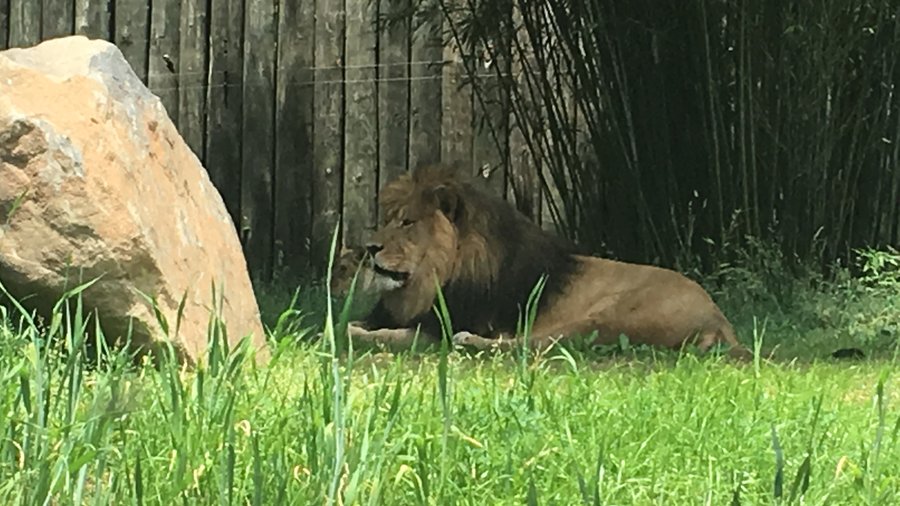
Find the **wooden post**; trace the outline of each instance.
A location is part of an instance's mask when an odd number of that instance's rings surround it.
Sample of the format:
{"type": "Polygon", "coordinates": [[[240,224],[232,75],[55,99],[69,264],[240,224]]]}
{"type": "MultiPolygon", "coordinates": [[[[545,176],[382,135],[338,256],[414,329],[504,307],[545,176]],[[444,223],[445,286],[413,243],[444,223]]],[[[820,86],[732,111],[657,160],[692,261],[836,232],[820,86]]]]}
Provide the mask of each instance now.
{"type": "Polygon", "coordinates": [[[12,48],[17,47],[25,47],[35,45],[41,41],[41,5],[39,1],[33,0],[10,0],[10,10],[8,34],[8,47],[12,48]]]}
{"type": "Polygon", "coordinates": [[[348,246],[360,246],[374,226],[376,214],[374,196],[377,189],[378,147],[376,64],[377,33],[375,24],[377,20],[377,0],[346,0],[346,78],[345,93],[347,98],[345,108],[343,219],[343,243],[348,246]]]}
{"type": "MultiPolygon", "coordinates": [[[[536,171],[539,170],[537,162],[531,154],[525,136],[529,133],[535,136],[539,135],[538,131],[531,132],[529,125],[520,124],[512,113],[510,116],[510,138],[509,142],[510,156],[510,167],[508,191],[508,196],[515,204],[517,209],[536,222],[540,220],[540,197],[537,193],[537,184],[536,171]]],[[[527,83],[521,59],[528,57],[513,50],[511,54],[511,70],[514,79],[518,84],[520,93],[525,97],[529,96],[527,89],[527,83]]],[[[527,51],[531,46],[528,34],[525,30],[520,28],[518,33],[512,35],[518,37],[520,46],[527,51]]],[[[513,5],[513,26],[522,27],[520,5],[513,5]]],[[[540,139],[530,139],[535,144],[540,139]]],[[[530,108],[538,104],[528,104],[530,108]]],[[[540,114],[538,110],[533,114],[540,114]]]]}
{"type": "Polygon", "coordinates": [[[414,25],[411,44],[410,81],[409,168],[414,169],[422,165],[439,162],[441,154],[442,97],[442,88],[441,84],[443,53],[441,35],[441,21],[439,17],[416,18],[414,25]]]}
{"type": "Polygon", "coordinates": [[[243,23],[243,0],[212,0],[210,8],[210,68],[207,92],[206,165],[212,181],[222,196],[236,227],[240,227],[240,210],[241,156],[243,80],[241,45],[241,38],[243,23]]]}
{"type": "Polygon", "coordinates": [[[110,40],[114,37],[109,31],[110,25],[110,13],[105,2],[99,2],[95,0],[75,0],[74,11],[75,33],[91,38],[110,40]]]}
{"type": "Polygon", "coordinates": [[[273,181],[274,147],[275,19],[274,4],[269,0],[246,0],[244,13],[243,110],[241,182],[241,229],[248,266],[255,279],[269,280],[272,272],[273,181]]]}
{"type": "Polygon", "coordinates": [[[474,58],[474,62],[478,88],[474,95],[473,114],[473,127],[472,170],[477,181],[502,199],[505,195],[509,145],[508,122],[508,114],[496,69],[496,65],[504,65],[497,58],[496,49],[483,48],[483,52],[474,58]]]}
{"type": "Polygon", "coordinates": [[[276,95],[275,221],[274,228],[276,269],[293,274],[304,271],[308,267],[311,224],[311,191],[314,120],[313,107],[314,99],[315,15],[315,0],[280,0],[279,13],[276,95]]]}
{"type": "Polygon", "coordinates": [[[10,9],[9,0],[0,0],[0,50],[7,49],[9,42],[9,7],[10,9]]]}
{"type": "Polygon", "coordinates": [[[67,36],[74,33],[74,13],[72,0],[19,0],[28,2],[41,3],[42,28],[41,39],[46,40],[63,36],[67,36]]]}
{"type": "MultiPolygon", "coordinates": [[[[564,67],[565,63],[561,56],[563,49],[558,47],[562,44],[553,30],[547,30],[544,34],[545,60],[548,64],[546,71],[548,79],[554,88],[554,92],[561,107],[559,111],[561,126],[570,131],[571,141],[575,139],[576,107],[573,89],[573,73],[564,67]]],[[[541,190],[541,213],[540,222],[543,229],[553,232],[557,231],[557,220],[553,212],[563,214],[563,205],[562,192],[567,190],[569,182],[570,167],[562,167],[565,177],[564,187],[560,188],[555,181],[551,169],[546,163],[541,166],[543,177],[547,184],[548,188],[546,193],[541,190]]],[[[552,148],[558,151],[562,151],[575,149],[575,143],[567,140],[563,146],[556,147],[548,124],[543,133],[547,135],[548,142],[552,148]]],[[[551,26],[552,20],[547,19],[544,26],[551,26]]],[[[545,114],[550,114],[544,107],[545,114]]]]}
{"type": "Polygon", "coordinates": [[[344,29],[345,23],[344,0],[316,0],[315,53],[316,79],[315,86],[315,114],[313,192],[313,223],[311,259],[315,267],[323,268],[327,266],[331,239],[340,217],[343,170],[344,56],[344,29]]]}
{"type": "Polygon", "coordinates": [[[181,12],[179,56],[177,66],[179,73],[178,108],[176,112],[178,119],[178,128],[184,140],[198,157],[205,162],[205,144],[206,115],[205,92],[208,84],[207,79],[208,72],[207,61],[208,48],[207,5],[206,0],[182,0],[181,12]]]}
{"type": "Polygon", "coordinates": [[[460,29],[459,16],[457,10],[460,5],[460,0],[447,0],[445,3],[450,11],[445,15],[444,24],[445,45],[443,51],[445,63],[443,69],[441,144],[441,159],[442,163],[463,167],[468,171],[472,165],[473,120],[472,93],[471,86],[463,83],[466,76],[464,59],[468,57],[465,53],[465,49],[459,44],[455,36],[460,29]]]}
{"type": "MultiPolygon", "coordinates": [[[[379,81],[378,86],[379,100],[378,104],[379,150],[379,188],[408,170],[409,138],[409,124],[410,116],[409,103],[410,83],[409,79],[410,37],[410,21],[408,17],[388,27],[382,26],[379,35],[379,81]]],[[[409,0],[381,0],[380,16],[397,16],[397,12],[406,12],[409,7],[409,0]]]]}
{"type": "Polygon", "coordinates": [[[179,70],[181,7],[180,2],[169,0],[151,0],[150,34],[148,64],[149,69],[148,80],[148,88],[159,97],[170,118],[178,128],[179,70]]]}
{"type": "Polygon", "coordinates": [[[142,82],[147,83],[149,30],[150,23],[149,14],[149,2],[145,0],[116,0],[115,17],[115,32],[113,41],[118,47],[129,64],[142,82]]]}

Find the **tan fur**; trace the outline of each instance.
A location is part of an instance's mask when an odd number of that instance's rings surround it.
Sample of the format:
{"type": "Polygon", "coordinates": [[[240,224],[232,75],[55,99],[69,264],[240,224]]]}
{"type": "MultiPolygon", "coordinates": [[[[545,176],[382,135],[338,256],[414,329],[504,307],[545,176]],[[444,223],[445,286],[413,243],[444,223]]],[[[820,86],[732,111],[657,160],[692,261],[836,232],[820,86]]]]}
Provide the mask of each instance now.
{"type": "Polygon", "coordinates": [[[333,295],[342,296],[346,296],[349,292],[354,276],[357,276],[355,291],[358,292],[368,290],[371,286],[374,275],[371,269],[367,269],[365,263],[365,251],[363,248],[343,247],[337,259],[336,258],[332,268],[330,290],[333,295]]]}
{"type": "MultiPolygon", "coordinates": [[[[673,270],[566,253],[551,247],[559,242],[521,216],[512,214],[497,198],[478,193],[450,168],[433,165],[402,176],[382,189],[379,201],[386,221],[370,240],[370,253],[374,253],[372,265],[396,273],[407,273],[409,277],[402,281],[375,273],[373,284],[381,290],[383,310],[397,326],[368,328],[358,321],[349,330],[353,338],[380,343],[406,344],[415,336],[413,321],[427,317],[436,301],[436,280],[444,292],[474,288],[485,295],[484,305],[507,303],[513,298],[523,305],[529,293],[509,293],[508,287],[517,283],[523,272],[536,276],[542,264],[548,269],[560,265],[556,279],[566,276],[544,295],[529,338],[530,347],[542,349],[573,334],[586,335],[597,332],[596,344],[616,343],[622,333],[633,343],[677,348],[693,338],[702,351],[720,342],[730,345],[734,357],[749,358],[750,353],[738,343],[730,323],[701,286],[673,270]]],[[[477,307],[464,316],[469,328],[458,327],[451,307],[456,343],[481,348],[497,347],[506,350],[521,343],[511,332],[493,331],[495,321],[484,321],[477,307]]],[[[460,296],[461,305],[471,297],[460,296]]]]}
{"type": "MultiPolygon", "coordinates": [[[[751,358],[749,352],[738,343],[731,325],[702,287],[677,272],[651,266],[624,263],[593,257],[579,257],[582,268],[578,281],[556,297],[548,309],[538,315],[533,325],[530,339],[534,348],[543,349],[572,334],[587,335],[596,330],[598,334],[593,344],[614,344],[622,333],[633,343],[677,348],[696,335],[696,344],[702,352],[721,342],[731,346],[730,353],[737,358],[751,358]]],[[[500,340],[487,339],[464,331],[455,335],[455,343],[482,348],[495,347],[505,351],[519,345],[521,340],[507,336],[498,336],[500,340]]]]}

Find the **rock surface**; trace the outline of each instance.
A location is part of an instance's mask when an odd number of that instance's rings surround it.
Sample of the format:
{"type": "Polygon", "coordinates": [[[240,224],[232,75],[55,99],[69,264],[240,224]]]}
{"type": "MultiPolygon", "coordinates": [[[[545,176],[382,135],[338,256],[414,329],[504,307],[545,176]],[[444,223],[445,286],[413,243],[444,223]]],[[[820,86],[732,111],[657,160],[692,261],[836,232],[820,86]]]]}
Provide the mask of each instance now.
{"type": "Polygon", "coordinates": [[[170,338],[183,359],[192,364],[204,358],[212,306],[217,306],[231,345],[250,333],[259,361],[265,361],[269,354],[246,264],[234,226],[222,200],[197,158],[179,135],[160,101],[142,84],[114,44],[77,36],[48,40],[32,48],[0,51],[0,281],[27,307],[44,308],[55,303],[65,290],[101,275],[100,280],[84,292],[85,304],[97,309],[108,340],[123,336],[132,324],[132,344],[151,351],[165,336],[144,294],[154,296],[169,325],[170,338]],[[187,296],[177,336],[175,332],[179,304],[187,296]]]}

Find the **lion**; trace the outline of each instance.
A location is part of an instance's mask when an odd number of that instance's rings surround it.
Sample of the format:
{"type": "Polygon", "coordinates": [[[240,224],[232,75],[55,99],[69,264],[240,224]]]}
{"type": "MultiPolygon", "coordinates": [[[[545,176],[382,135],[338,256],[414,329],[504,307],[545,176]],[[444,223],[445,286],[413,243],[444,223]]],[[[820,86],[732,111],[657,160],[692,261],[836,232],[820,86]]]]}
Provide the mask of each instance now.
{"type": "Polygon", "coordinates": [[[522,344],[526,336],[517,335],[529,295],[540,280],[543,284],[527,343],[531,349],[543,350],[573,335],[593,335],[592,345],[614,344],[624,334],[632,343],[674,348],[693,342],[702,353],[719,344],[727,345],[731,356],[746,360],[753,355],[738,342],[732,325],[702,286],[681,274],[665,268],[621,262],[583,254],[573,244],[541,229],[507,202],[480,189],[450,166],[433,164],[406,173],[385,185],[378,198],[383,222],[366,243],[372,277],[368,284],[381,296],[368,317],[348,326],[350,338],[390,346],[409,346],[415,339],[440,340],[442,325],[433,309],[439,285],[454,329],[453,344],[481,349],[509,350],[522,344]]]}

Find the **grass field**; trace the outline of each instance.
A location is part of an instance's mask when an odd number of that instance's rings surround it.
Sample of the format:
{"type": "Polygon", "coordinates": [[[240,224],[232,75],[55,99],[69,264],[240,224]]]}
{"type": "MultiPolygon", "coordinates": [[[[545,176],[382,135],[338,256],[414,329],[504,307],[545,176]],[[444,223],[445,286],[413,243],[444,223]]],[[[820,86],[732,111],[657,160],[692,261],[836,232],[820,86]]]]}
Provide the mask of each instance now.
{"type": "Polygon", "coordinates": [[[0,308],[0,433],[0,504],[473,504],[765,504],[796,503],[811,504],[897,504],[900,497],[900,397],[895,371],[900,303],[900,264],[894,252],[864,254],[861,275],[826,282],[812,275],[788,277],[777,261],[759,260],[724,267],[706,281],[747,344],[774,351],[773,358],[740,365],[721,357],[623,347],[615,350],[558,350],[542,357],[477,355],[450,350],[390,355],[356,350],[352,360],[331,354],[332,340],[310,341],[326,315],[321,288],[302,289],[299,303],[288,310],[290,292],[272,287],[260,291],[260,303],[272,332],[273,357],[267,368],[257,368],[247,351],[212,346],[205,366],[186,372],[170,361],[133,368],[124,354],[112,351],[99,365],[85,358],[82,343],[96,339],[95,320],[82,316],[75,293],[48,324],[30,323],[12,303],[0,308]],[[864,360],[833,360],[828,353],[840,346],[857,346],[868,353],[864,360]]]}

